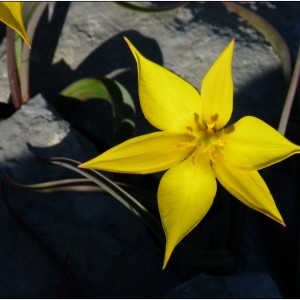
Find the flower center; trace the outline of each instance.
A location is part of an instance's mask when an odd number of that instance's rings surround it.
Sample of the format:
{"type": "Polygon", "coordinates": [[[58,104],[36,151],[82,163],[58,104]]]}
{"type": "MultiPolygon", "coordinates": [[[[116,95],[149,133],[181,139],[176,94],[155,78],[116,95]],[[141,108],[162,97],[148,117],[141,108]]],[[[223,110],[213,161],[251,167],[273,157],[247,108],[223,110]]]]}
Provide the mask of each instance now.
{"type": "Polygon", "coordinates": [[[204,155],[208,155],[209,159],[213,162],[217,161],[220,154],[225,145],[221,138],[222,134],[222,130],[217,131],[215,127],[215,122],[212,122],[205,125],[201,124],[199,120],[199,115],[195,113],[194,115],[195,125],[197,125],[192,127],[190,126],[186,127],[188,134],[193,136],[194,140],[189,143],[182,143],[177,146],[181,149],[185,149],[189,147],[193,148],[189,156],[192,155],[193,157],[193,162],[200,156],[204,155]]]}
{"type": "Polygon", "coordinates": [[[196,143],[196,147],[194,151],[195,156],[204,154],[208,154],[209,158],[212,162],[216,162],[220,154],[222,149],[225,145],[225,144],[220,137],[221,136],[221,132],[214,131],[214,127],[208,127],[206,131],[203,136],[198,139],[196,143]]]}

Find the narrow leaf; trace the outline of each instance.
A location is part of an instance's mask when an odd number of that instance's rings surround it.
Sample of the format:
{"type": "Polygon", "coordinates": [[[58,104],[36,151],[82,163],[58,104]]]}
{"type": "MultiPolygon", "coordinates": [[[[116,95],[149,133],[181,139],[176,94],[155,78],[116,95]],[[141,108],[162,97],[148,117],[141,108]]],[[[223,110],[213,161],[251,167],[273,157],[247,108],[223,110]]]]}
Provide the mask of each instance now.
{"type": "MultiPolygon", "coordinates": [[[[88,179],[84,178],[78,178],[57,180],[35,184],[22,184],[13,180],[10,176],[6,175],[6,180],[11,184],[18,188],[26,190],[33,192],[43,193],[66,192],[95,192],[106,193],[106,190],[96,184],[92,181],[88,179]]],[[[144,189],[135,186],[120,182],[113,182],[117,185],[121,187],[130,194],[135,197],[139,197],[141,203],[148,207],[154,208],[158,210],[156,198],[156,194],[144,189]]]]}
{"type": "Polygon", "coordinates": [[[271,44],[281,60],[282,64],[283,71],[286,81],[289,82],[291,77],[291,71],[292,69],[291,64],[291,60],[289,50],[287,45],[284,39],[274,27],[261,17],[252,11],[234,2],[222,2],[228,10],[234,12],[245,20],[264,36],[266,40],[268,40],[271,44]]]}
{"type": "MultiPolygon", "coordinates": [[[[161,223],[137,200],[123,189],[114,183],[98,171],[86,169],[79,169],[77,166],[81,163],[70,159],[55,157],[57,158],[44,159],[48,162],[68,168],[82,175],[101,187],[126,207],[138,216],[142,218],[145,224],[161,242],[165,242],[165,237],[161,223]]],[[[232,268],[235,262],[234,258],[229,255],[228,251],[224,249],[211,251],[205,251],[192,248],[182,243],[180,243],[175,250],[174,254],[192,263],[196,266],[214,268],[232,268]]]]}
{"type": "Polygon", "coordinates": [[[46,193],[50,193],[66,191],[81,192],[103,192],[104,190],[99,187],[89,180],[84,178],[68,179],[59,180],[34,184],[22,184],[15,181],[10,177],[6,174],[6,178],[8,182],[16,187],[33,192],[46,193]]]}
{"type": "Polygon", "coordinates": [[[299,83],[300,71],[300,47],[299,45],[298,52],[298,53],[294,70],[285,102],[280,121],[278,130],[281,134],[285,135],[285,133],[292,106],[299,83]]]}
{"type": "Polygon", "coordinates": [[[118,4],[124,7],[138,11],[150,13],[153,12],[162,12],[178,8],[179,7],[185,5],[189,3],[188,1],[166,2],[162,3],[156,2],[137,2],[123,1],[121,2],[115,2],[118,4]]]}

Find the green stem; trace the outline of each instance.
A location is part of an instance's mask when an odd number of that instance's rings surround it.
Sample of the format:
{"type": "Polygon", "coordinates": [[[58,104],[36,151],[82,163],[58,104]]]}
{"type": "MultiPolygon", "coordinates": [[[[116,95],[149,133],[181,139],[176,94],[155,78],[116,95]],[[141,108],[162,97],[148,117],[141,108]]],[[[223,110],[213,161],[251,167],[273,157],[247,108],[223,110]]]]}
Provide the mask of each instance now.
{"type": "Polygon", "coordinates": [[[20,88],[20,84],[17,65],[16,61],[15,50],[15,33],[11,28],[7,26],[6,32],[7,42],[7,60],[8,76],[9,84],[11,92],[12,100],[14,106],[17,110],[22,104],[22,98],[20,88]]]}
{"type": "MultiPolygon", "coordinates": [[[[29,75],[30,53],[30,48],[22,42],[21,60],[20,65],[19,75],[20,79],[20,86],[23,103],[27,103],[30,98],[29,83],[29,75]]],[[[48,4],[47,2],[41,2],[37,4],[33,3],[30,4],[33,6],[33,12],[28,21],[27,26],[27,33],[30,40],[32,41],[39,21],[48,4]]]]}

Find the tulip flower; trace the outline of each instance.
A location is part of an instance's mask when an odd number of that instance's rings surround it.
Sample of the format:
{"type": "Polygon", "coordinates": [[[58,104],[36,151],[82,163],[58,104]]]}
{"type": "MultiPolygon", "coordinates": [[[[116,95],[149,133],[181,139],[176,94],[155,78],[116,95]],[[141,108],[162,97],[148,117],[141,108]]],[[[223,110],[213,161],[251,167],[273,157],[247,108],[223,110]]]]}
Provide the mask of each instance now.
{"type": "Polygon", "coordinates": [[[233,110],[233,95],[232,62],[234,46],[234,39],[230,42],[217,59],[204,77],[200,92],[187,82],[172,72],[146,58],[125,38],[137,63],[139,96],[142,110],[146,118],[158,131],[130,139],[79,166],[84,168],[127,173],[145,174],[167,170],[161,179],[158,190],[158,207],[166,237],[166,247],[163,267],[165,267],[175,247],[204,217],[212,205],[217,190],[217,180],[234,196],[249,207],[264,214],[283,225],[284,221],[265,182],[257,171],[278,162],[300,151],[300,147],[289,141],[277,131],[264,122],[253,116],[245,116],[235,123],[228,125],[233,110]]]}
{"type": "Polygon", "coordinates": [[[20,2],[0,2],[0,21],[4,22],[7,25],[20,34],[20,35],[29,47],[30,47],[30,42],[28,37],[26,31],[23,20],[22,9],[22,3],[20,2]]]}

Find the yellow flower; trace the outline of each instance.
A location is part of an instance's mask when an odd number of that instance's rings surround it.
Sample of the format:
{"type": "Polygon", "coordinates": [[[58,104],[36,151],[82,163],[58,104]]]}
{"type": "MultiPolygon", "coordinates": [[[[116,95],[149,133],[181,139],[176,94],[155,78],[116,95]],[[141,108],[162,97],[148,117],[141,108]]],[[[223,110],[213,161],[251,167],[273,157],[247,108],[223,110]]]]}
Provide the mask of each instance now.
{"type": "Polygon", "coordinates": [[[24,40],[30,48],[30,42],[28,37],[26,31],[23,20],[22,9],[22,3],[20,2],[0,2],[0,20],[20,34],[20,35],[24,40]]]}
{"type": "Polygon", "coordinates": [[[133,138],[80,165],[81,168],[97,169],[106,171],[145,174],[169,169],[162,177],[158,190],[158,206],[167,241],[163,267],[165,267],[175,247],[204,217],[213,203],[217,188],[216,179],[233,195],[248,206],[268,216],[283,225],[285,225],[266,184],[257,171],[262,168],[280,161],[295,153],[300,153],[300,147],[290,142],[277,131],[262,121],[252,116],[244,117],[234,124],[225,128],[232,114],[233,101],[232,60],[234,45],[233,39],[212,66],[204,78],[200,93],[192,86],[175,74],[147,59],[126,39],[137,63],[140,102],[145,118],[160,131],[133,138]]]}

